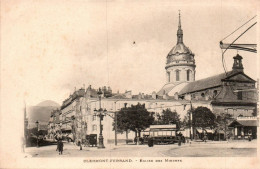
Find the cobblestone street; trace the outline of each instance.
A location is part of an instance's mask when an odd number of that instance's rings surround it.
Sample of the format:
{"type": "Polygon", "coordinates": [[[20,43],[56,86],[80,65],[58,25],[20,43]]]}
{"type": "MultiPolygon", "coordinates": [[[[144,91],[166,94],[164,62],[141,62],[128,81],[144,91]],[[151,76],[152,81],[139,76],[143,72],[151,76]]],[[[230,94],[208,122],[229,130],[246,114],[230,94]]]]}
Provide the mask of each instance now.
{"type": "Polygon", "coordinates": [[[25,156],[28,157],[257,157],[257,140],[250,141],[252,142],[244,141],[220,142],[193,142],[179,146],[177,144],[165,145],[154,145],[153,147],[149,147],[146,145],[135,145],[131,144],[127,145],[123,144],[120,144],[117,146],[107,144],[105,149],[98,149],[95,147],[83,147],[83,150],[79,150],[79,147],[71,143],[64,143],[64,152],[60,156],[56,150],[56,145],[46,146],[37,148],[35,147],[30,147],[25,149],[25,156]]]}

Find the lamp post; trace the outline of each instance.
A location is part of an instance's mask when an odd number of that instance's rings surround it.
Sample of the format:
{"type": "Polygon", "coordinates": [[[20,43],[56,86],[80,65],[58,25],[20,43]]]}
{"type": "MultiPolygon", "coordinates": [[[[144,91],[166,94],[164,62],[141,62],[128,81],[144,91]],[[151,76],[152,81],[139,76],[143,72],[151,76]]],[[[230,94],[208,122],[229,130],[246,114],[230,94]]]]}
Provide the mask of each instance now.
{"type": "Polygon", "coordinates": [[[114,115],[115,129],[115,146],[117,146],[117,116],[116,103],[118,101],[113,102],[115,103],[115,113],[114,111],[115,115],[114,113],[115,117],[114,115]]]}
{"type": "Polygon", "coordinates": [[[100,106],[99,110],[95,110],[97,109],[93,110],[98,113],[96,114],[95,112],[95,116],[98,116],[100,120],[100,127],[99,142],[98,147],[99,149],[104,148],[105,148],[104,144],[103,140],[104,142],[104,139],[102,133],[103,128],[102,125],[102,121],[105,115],[104,113],[106,112],[106,109],[103,110],[101,107],[101,97],[103,93],[102,92],[100,87],[98,92],[97,92],[99,99],[100,106]]]}
{"type": "Polygon", "coordinates": [[[39,121],[38,120],[34,123],[36,123],[37,131],[37,147],[39,147],[39,142],[38,138],[39,134],[39,121]]]}
{"type": "Polygon", "coordinates": [[[193,117],[192,110],[192,103],[190,100],[190,108],[189,117],[190,131],[190,139],[193,140],[193,129],[192,122],[193,118],[192,115],[193,117]]]}

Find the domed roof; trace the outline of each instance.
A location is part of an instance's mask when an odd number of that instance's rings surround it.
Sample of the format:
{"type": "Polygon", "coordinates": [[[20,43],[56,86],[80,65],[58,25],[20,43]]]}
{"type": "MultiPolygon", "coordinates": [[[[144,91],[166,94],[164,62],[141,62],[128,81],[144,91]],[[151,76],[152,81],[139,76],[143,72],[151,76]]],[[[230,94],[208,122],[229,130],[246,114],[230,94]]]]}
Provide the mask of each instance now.
{"type": "Polygon", "coordinates": [[[167,63],[173,62],[176,61],[194,61],[194,55],[190,49],[186,46],[184,45],[183,40],[183,31],[181,27],[180,14],[179,15],[179,23],[177,33],[177,42],[176,46],[174,46],[168,54],[167,57],[167,63]]]}
{"type": "Polygon", "coordinates": [[[168,54],[168,56],[174,55],[185,54],[192,54],[192,51],[186,46],[182,43],[179,43],[175,46],[174,46],[168,54]]]}
{"type": "Polygon", "coordinates": [[[185,47],[184,43],[177,43],[177,45],[173,47],[169,53],[168,54],[167,58],[168,62],[175,61],[182,61],[180,60],[189,61],[194,61],[194,55],[190,49],[186,46],[185,47]]]}

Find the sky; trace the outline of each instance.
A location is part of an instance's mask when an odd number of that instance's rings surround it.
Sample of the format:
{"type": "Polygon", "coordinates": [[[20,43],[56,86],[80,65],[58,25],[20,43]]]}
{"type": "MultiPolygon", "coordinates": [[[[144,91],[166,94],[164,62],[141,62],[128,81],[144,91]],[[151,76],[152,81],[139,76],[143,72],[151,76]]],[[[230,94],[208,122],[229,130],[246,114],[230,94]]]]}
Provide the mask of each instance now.
{"type": "MultiPolygon", "coordinates": [[[[5,96],[11,93],[24,100],[29,105],[35,105],[44,100],[52,100],[60,104],[73,92],[75,88],[91,85],[95,88],[103,86],[111,86],[113,92],[131,90],[135,94],[141,92],[149,94],[160,89],[165,83],[165,66],[167,53],[177,44],[178,9],[181,11],[181,22],[184,35],[184,44],[190,48],[195,55],[196,65],[196,80],[224,72],[221,60],[221,51],[218,42],[251,18],[256,15],[256,7],[253,2],[236,1],[202,1],[198,4],[194,1],[155,1],[95,1],[84,1],[80,0],[70,1],[57,0],[53,1],[25,0],[27,1],[6,1],[2,5],[1,40],[1,61],[2,85],[6,87],[5,96]]],[[[256,69],[257,65],[255,53],[238,51],[244,57],[243,62],[246,74],[257,80],[256,69]]],[[[240,39],[237,43],[256,43],[256,25],[240,39]]],[[[225,58],[227,69],[231,70],[233,59],[237,51],[226,51],[225,58]]],[[[257,19],[255,19],[223,42],[230,43],[257,19]]]]}

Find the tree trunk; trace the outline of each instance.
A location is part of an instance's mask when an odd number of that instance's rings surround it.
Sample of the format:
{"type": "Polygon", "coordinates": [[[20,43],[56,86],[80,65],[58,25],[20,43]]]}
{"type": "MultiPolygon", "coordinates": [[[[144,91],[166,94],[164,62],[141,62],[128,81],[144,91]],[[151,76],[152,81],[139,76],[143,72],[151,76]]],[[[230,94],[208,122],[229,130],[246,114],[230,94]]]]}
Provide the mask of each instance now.
{"type": "Polygon", "coordinates": [[[137,131],[135,129],[135,135],[136,143],[134,144],[138,144],[137,141],[137,131]]]}
{"type": "Polygon", "coordinates": [[[128,130],[126,130],[126,144],[128,144],[128,130]]]}

